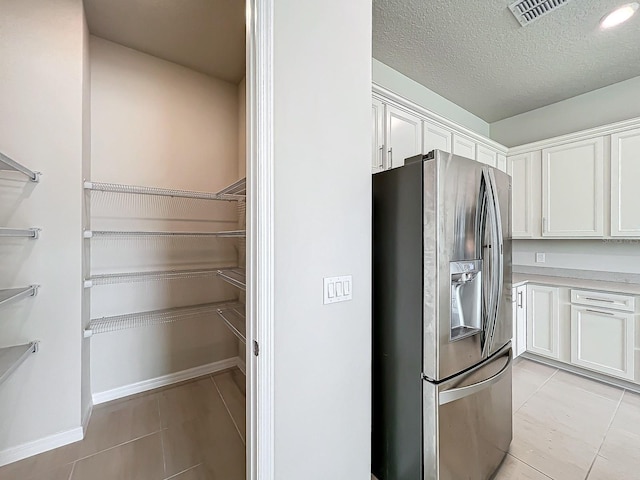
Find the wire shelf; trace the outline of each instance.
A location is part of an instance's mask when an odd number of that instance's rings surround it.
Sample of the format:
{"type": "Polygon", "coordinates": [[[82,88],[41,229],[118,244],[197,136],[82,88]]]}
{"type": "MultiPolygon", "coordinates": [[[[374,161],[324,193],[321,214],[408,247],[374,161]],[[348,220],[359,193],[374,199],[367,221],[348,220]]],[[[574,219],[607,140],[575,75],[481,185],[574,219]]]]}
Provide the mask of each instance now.
{"type": "Polygon", "coordinates": [[[207,200],[241,201],[246,199],[246,179],[243,179],[217,192],[212,193],[208,192],[193,191],[144,186],[121,184],[98,182],[84,182],[84,188],[88,190],[107,192],[130,194],[146,195],[207,200]]]}
{"type": "Polygon", "coordinates": [[[84,238],[105,237],[220,237],[224,238],[231,237],[246,237],[246,231],[242,230],[210,232],[167,231],[107,231],[85,230],[84,233],[84,238]]]}
{"type": "Polygon", "coordinates": [[[11,228],[0,227],[0,237],[19,237],[38,238],[40,230],[41,229],[37,228],[19,229],[11,228]]]}
{"type": "Polygon", "coordinates": [[[245,270],[238,268],[233,268],[229,269],[218,269],[217,273],[223,280],[238,288],[242,290],[246,290],[246,275],[245,270]]]}
{"type": "Polygon", "coordinates": [[[29,180],[35,183],[39,182],[40,173],[31,170],[27,168],[0,152],[0,170],[4,170],[15,171],[19,172],[27,176],[29,180]]]}
{"type": "Polygon", "coordinates": [[[232,302],[217,302],[185,307],[178,307],[153,311],[142,312],[108,317],[104,317],[91,320],[89,326],[85,329],[84,336],[89,337],[93,335],[112,332],[122,330],[171,323],[181,320],[214,313],[219,309],[228,305],[232,302]]]}
{"type": "Polygon", "coordinates": [[[18,288],[6,289],[0,289],[0,306],[10,303],[10,302],[19,300],[21,298],[28,296],[35,296],[37,293],[38,285],[30,285],[32,286],[18,288]]]}
{"type": "Polygon", "coordinates": [[[219,271],[223,271],[228,268],[213,268],[209,269],[172,270],[164,271],[151,271],[95,275],[88,278],[84,281],[84,288],[90,288],[94,286],[151,281],[173,280],[193,278],[199,278],[217,275],[219,271]]]}
{"type": "Polygon", "coordinates": [[[0,384],[4,382],[32,353],[36,353],[38,350],[38,342],[34,341],[27,344],[0,348],[0,384]]]}
{"type": "Polygon", "coordinates": [[[234,303],[217,309],[218,314],[235,336],[239,338],[242,342],[246,344],[246,317],[244,312],[245,306],[240,303],[234,303]]]}
{"type": "Polygon", "coordinates": [[[234,195],[243,197],[242,200],[244,200],[246,196],[246,177],[245,177],[232,184],[225,188],[219,191],[218,194],[223,195],[234,195]]]}

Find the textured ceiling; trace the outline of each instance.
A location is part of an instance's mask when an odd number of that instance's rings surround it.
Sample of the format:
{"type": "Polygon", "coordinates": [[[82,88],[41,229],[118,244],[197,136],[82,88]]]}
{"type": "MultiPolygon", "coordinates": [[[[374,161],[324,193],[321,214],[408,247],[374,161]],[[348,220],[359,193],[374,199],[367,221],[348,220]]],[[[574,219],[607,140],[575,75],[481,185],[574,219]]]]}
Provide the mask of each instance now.
{"type": "Polygon", "coordinates": [[[245,70],[245,5],[243,0],[84,0],[86,15],[91,34],[224,80],[236,83],[243,78],[245,70]]]}
{"type": "Polygon", "coordinates": [[[606,13],[628,0],[576,0],[522,28],[508,8],[509,0],[373,0],[373,54],[375,58],[464,108],[488,122],[496,121],[640,75],[640,15],[635,16],[628,22],[607,32],[599,30],[599,21],[606,13]]]}

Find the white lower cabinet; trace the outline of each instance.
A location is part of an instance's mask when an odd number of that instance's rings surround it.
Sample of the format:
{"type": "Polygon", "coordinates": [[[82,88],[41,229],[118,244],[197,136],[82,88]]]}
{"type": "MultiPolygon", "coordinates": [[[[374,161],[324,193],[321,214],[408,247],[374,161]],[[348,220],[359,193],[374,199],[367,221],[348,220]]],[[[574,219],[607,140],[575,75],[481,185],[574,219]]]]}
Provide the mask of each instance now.
{"type": "Polygon", "coordinates": [[[527,329],[526,339],[527,351],[537,354],[557,359],[559,358],[560,327],[559,316],[559,289],[555,287],[536,285],[527,285],[526,317],[527,329]]]}
{"type": "Polygon", "coordinates": [[[527,295],[526,290],[526,285],[513,288],[513,338],[512,342],[513,354],[513,358],[517,357],[526,351],[527,345],[527,330],[526,307],[526,299],[527,295]]]}
{"type": "Polygon", "coordinates": [[[630,380],[634,380],[634,365],[635,317],[633,313],[591,307],[571,305],[571,362],[576,365],[610,375],[630,380]]]}

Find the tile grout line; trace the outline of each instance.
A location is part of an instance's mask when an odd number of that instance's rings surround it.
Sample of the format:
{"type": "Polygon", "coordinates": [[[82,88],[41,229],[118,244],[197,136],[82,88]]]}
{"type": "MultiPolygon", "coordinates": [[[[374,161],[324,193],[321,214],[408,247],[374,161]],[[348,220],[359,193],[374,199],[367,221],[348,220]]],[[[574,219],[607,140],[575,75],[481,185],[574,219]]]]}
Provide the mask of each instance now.
{"type": "Polygon", "coordinates": [[[517,457],[513,454],[509,452],[507,452],[507,456],[508,455],[520,462],[526,465],[532,469],[536,471],[545,477],[549,478],[550,480],[554,480],[554,478],[535,467],[529,464],[525,461],[517,457]]]}
{"type": "Polygon", "coordinates": [[[195,465],[187,468],[186,469],[176,473],[176,474],[171,475],[170,477],[166,477],[165,480],[170,480],[175,478],[185,473],[195,469],[204,464],[200,463],[199,463],[195,465]]]}
{"type": "Polygon", "coordinates": [[[70,480],[72,479],[76,464],[77,464],[77,460],[75,461],[74,461],[69,475],[68,480],[70,480]]]}
{"type": "Polygon", "coordinates": [[[222,400],[225,407],[234,425],[237,432],[238,433],[243,444],[246,448],[246,444],[244,439],[236,422],[236,421],[231,413],[226,401],[225,401],[224,397],[219,388],[216,381],[215,380],[212,374],[211,379],[219,395],[222,400]]]}
{"type": "Polygon", "coordinates": [[[164,436],[162,428],[162,421],[160,411],[160,402],[158,396],[156,399],[156,403],[158,411],[158,418],[160,425],[160,432],[161,448],[162,454],[163,470],[165,477],[167,473],[166,460],[165,447],[164,440],[164,436]]]}
{"type": "Polygon", "coordinates": [[[539,392],[541,388],[542,388],[558,373],[559,369],[556,369],[537,389],[530,395],[529,395],[523,403],[513,412],[512,411],[512,416],[516,414],[533,396],[539,392]]]}
{"type": "Polygon", "coordinates": [[[587,480],[589,477],[601,450],[604,444],[611,427],[620,407],[625,394],[627,390],[623,389],[622,393],[619,400],[615,410],[612,416],[604,436],[594,457],[589,468],[585,477],[585,480],[587,480]]]}
{"type": "Polygon", "coordinates": [[[156,434],[161,434],[162,429],[156,431],[145,434],[140,436],[115,445],[109,447],[104,449],[79,458],[74,461],[74,464],[78,462],[103,453],[139,440],[156,434]]]}

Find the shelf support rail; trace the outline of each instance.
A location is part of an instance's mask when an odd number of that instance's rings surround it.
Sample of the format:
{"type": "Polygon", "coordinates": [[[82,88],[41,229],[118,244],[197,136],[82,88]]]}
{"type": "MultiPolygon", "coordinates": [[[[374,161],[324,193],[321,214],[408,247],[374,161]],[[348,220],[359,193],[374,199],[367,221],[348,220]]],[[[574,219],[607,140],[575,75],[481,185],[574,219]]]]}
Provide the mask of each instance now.
{"type": "Polygon", "coordinates": [[[0,237],[27,237],[37,239],[41,230],[40,228],[17,229],[13,228],[0,227],[0,237]]]}
{"type": "Polygon", "coordinates": [[[41,173],[39,172],[33,171],[25,167],[4,154],[0,151],[0,170],[10,170],[19,172],[29,177],[29,180],[35,183],[39,182],[39,180],[41,173]]]}
{"type": "Polygon", "coordinates": [[[39,285],[31,285],[27,287],[0,290],[0,306],[10,302],[16,301],[24,297],[31,296],[36,296],[38,291],[39,285]]]}
{"type": "Polygon", "coordinates": [[[39,341],[33,341],[27,344],[8,347],[0,348],[0,384],[4,382],[30,355],[38,352],[39,346],[39,341]]]}

